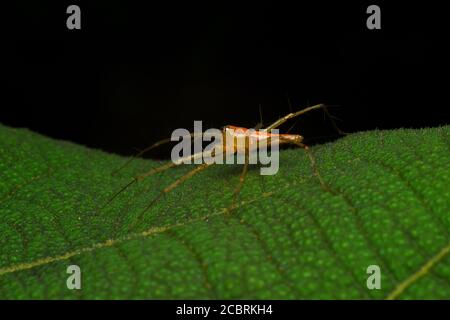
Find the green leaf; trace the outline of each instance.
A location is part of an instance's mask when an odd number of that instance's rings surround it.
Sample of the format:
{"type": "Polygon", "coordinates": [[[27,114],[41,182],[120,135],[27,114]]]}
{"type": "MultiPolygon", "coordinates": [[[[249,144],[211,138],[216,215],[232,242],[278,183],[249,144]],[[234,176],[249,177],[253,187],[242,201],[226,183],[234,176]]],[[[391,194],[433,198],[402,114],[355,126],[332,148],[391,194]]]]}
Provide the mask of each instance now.
{"type": "Polygon", "coordinates": [[[0,299],[81,298],[216,298],[283,299],[404,298],[450,298],[450,155],[449,148],[450,126],[417,130],[376,131],[353,134],[335,142],[312,148],[320,175],[331,189],[325,191],[312,171],[309,159],[302,149],[291,149],[280,152],[280,170],[275,176],[260,176],[257,166],[251,168],[240,196],[239,207],[232,215],[223,215],[241,173],[241,165],[216,165],[191,178],[159,201],[134,225],[142,210],[161,190],[194,167],[185,165],[145,179],[118,196],[109,206],[99,209],[110,197],[134,176],[160,164],[160,162],[138,159],[117,176],[110,174],[127,159],[66,142],[52,140],[26,130],[0,126],[0,299]],[[81,269],[81,290],[69,290],[66,285],[69,265],[78,265],[81,269]],[[367,284],[369,265],[379,265],[381,272],[381,289],[368,290],[367,284]]]}

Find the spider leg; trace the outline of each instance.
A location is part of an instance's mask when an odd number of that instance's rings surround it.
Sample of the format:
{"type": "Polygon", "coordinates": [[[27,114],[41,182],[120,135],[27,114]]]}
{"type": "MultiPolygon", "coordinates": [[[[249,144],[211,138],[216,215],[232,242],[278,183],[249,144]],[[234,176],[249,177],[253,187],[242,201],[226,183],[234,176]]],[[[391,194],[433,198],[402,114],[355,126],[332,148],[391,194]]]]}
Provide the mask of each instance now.
{"type": "Polygon", "coordinates": [[[147,172],[139,175],[134,178],[137,181],[143,180],[145,178],[155,174],[161,172],[165,171],[169,169],[177,166],[181,164],[182,163],[176,163],[171,161],[169,162],[156,168],[153,168],[147,172]]]}
{"type": "Polygon", "coordinates": [[[324,110],[325,113],[328,117],[332,124],[332,125],[337,132],[341,135],[345,135],[349,134],[345,132],[340,129],[337,125],[335,119],[339,120],[341,120],[337,118],[332,116],[328,110],[329,109],[325,107],[324,110]]]}
{"type": "Polygon", "coordinates": [[[312,106],[301,110],[294,113],[290,113],[276,121],[265,129],[267,131],[278,127],[287,121],[298,116],[313,110],[324,108],[326,108],[327,107],[323,104],[319,104],[312,106]]]}
{"type": "Polygon", "coordinates": [[[233,197],[232,202],[230,206],[226,211],[227,213],[231,213],[236,207],[240,193],[244,184],[246,176],[247,176],[249,164],[249,153],[250,151],[248,147],[248,137],[246,140],[245,161],[244,163],[242,172],[239,179],[239,182],[235,189],[233,193],[233,197]]]}
{"type": "Polygon", "coordinates": [[[139,215],[136,220],[132,225],[133,228],[135,224],[142,219],[143,215],[159,200],[165,195],[170,192],[182,183],[184,182],[196,174],[204,170],[210,166],[215,163],[210,163],[212,164],[203,164],[199,165],[195,168],[184,175],[162,190],[144,209],[139,215]]]}
{"type": "Polygon", "coordinates": [[[263,128],[263,122],[262,113],[261,104],[259,104],[259,111],[260,119],[259,123],[256,124],[254,128],[256,130],[261,130],[259,129],[263,128]]]}
{"type": "Polygon", "coordinates": [[[314,156],[310,150],[310,148],[306,145],[302,143],[298,143],[294,144],[302,148],[305,152],[308,157],[311,164],[311,168],[314,176],[317,177],[318,181],[319,181],[322,188],[323,189],[328,192],[335,193],[328,185],[321,176],[317,167],[316,161],[314,156]]]}
{"type": "Polygon", "coordinates": [[[100,206],[100,210],[102,210],[106,207],[118,196],[123,192],[130,187],[135,183],[138,181],[135,177],[134,179],[129,182],[129,183],[124,186],[118,191],[111,196],[105,204],[101,207],[100,206]]]}
{"type": "MultiPolygon", "coordinates": [[[[136,154],[132,156],[122,165],[116,169],[110,174],[113,175],[113,176],[130,164],[132,161],[150,151],[153,149],[165,144],[172,142],[171,138],[167,138],[162,140],[158,141],[151,145],[143,149],[136,154]]],[[[184,136],[182,136],[183,140],[186,137],[191,137],[189,138],[193,139],[205,133],[201,133],[193,132],[188,135],[184,136]]]]}
{"type": "Polygon", "coordinates": [[[133,185],[135,183],[149,176],[169,169],[178,165],[172,162],[163,165],[159,167],[151,169],[151,170],[141,175],[135,177],[128,183],[110,197],[106,203],[100,208],[103,209],[107,206],[118,196],[123,192],[133,185]]]}
{"type": "Polygon", "coordinates": [[[109,198],[109,200],[100,208],[102,209],[109,205],[113,200],[123,192],[133,185],[135,183],[145,178],[155,174],[158,173],[165,171],[169,169],[177,166],[183,163],[182,160],[192,160],[204,154],[202,153],[197,153],[190,156],[188,156],[176,162],[169,162],[156,168],[154,168],[145,173],[142,174],[135,177],[127,184],[109,198]]]}
{"type": "Polygon", "coordinates": [[[166,164],[159,167],[155,168],[152,169],[147,172],[137,176],[134,178],[138,181],[142,180],[145,178],[160,172],[162,172],[174,167],[175,167],[184,163],[190,163],[194,160],[198,158],[202,158],[205,154],[203,152],[199,152],[194,154],[177,160],[178,161],[173,161],[169,162],[166,164]]]}
{"type": "Polygon", "coordinates": [[[263,130],[268,131],[269,131],[278,127],[287,121],[293,118],[297,117],[310,111],[320,109],[324,109],[325,114],[327,115],[332,123],[333,127],[336,129],[339,134],[345,135],[346,133],[339,129],[335,122],[333,118],[330,114],[325,104],[318,104],[313,106],[305,108],[294,113],[290,113],[276,121],[272,124],[263,130]]]}
{"type": "Polygon", "coordinates": [[[147,147],[140,151],[136,154],[131,156],[125,163],[116,169],[111,173],[111,175],[115,175],[120,171],[130,164],[132,161],[146,153],[155,148],[161,145],[171,142],[171,140],[170,138],[166,138],[166,139],[161,140],[147,147]]]}

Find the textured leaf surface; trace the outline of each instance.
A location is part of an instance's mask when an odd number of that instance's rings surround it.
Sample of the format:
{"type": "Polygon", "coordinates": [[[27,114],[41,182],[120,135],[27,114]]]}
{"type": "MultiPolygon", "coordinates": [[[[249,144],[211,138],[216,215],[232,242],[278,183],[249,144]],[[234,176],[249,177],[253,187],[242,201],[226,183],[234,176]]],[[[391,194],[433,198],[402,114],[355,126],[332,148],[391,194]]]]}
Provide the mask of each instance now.
{"type": "Polygon", "coordinates": [[[274,176],[260,176],[257,168],[251,169],[242,192],[238,209],[231,217],[223,215],[223,208],[228,207],[241,170],[240,166],[214,166],[189,180],[159,202],[132,228],[132,222],[161,189],[193,167],[184,166],[147,179],[119,196],[111,205],[102,210],[97,209],[133,176],[158,165],[156,161],[138,160],[114,178],[110,173],[124,162],[124,158],[64,142],[52,140],[22,129],[0,127],[0,298],[269,298],[280,299],[303,298],[450,298],[450,156],[449,147],[450,127],[416,130],[376,131],[350,135],[334,143],[313,147],[319,171],[333,192],[324,191],[312,173],[310,163],[302,150],[287,150],[280,153],[280,171],[274,176]],[[82,273],[82,290],[70,290],[66,288],[67,267],[73,264],[80,266],[82,273]],[[382,275],[381,290],[368,290],[366,269],[369,265],[380,265],[382,275]]]}

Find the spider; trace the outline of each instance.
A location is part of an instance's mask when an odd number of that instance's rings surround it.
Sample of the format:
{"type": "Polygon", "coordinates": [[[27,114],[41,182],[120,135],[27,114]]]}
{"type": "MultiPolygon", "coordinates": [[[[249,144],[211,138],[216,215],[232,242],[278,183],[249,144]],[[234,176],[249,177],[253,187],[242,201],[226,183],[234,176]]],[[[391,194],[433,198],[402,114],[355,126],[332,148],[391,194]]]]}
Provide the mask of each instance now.
{"type": "MultiPolygon", "coordinates": [[[[257,148],[257,144],[251,142],[274,139],[279,145],[286,144],[294,145],[303,149],[307,155],[310,161],[313,173],[317,177],[323,189],[328,190],[328,187],[318,172],[315,159],[310,151],[308,146],[303,143],[304,137],[298,134],[286,134],[272,133],[271,130],[275,129],[289,120],[295,118],[312,110],[323,109],[331,120],[331,116],[328,112],[326,105],[322,104],[317,104],[286,115],[260,131],[256,131],[245,128],[230,125],[223,127],[222,132],[223,136],[230,134],[235,137],[238,134],[245,137],[245,159],[239,181],[233,192],[232,201],[226,212],[231,213],[236,207],[237,200],[244,183],[248,171],[249,163],[249,155],[252,149],[257,148]]],[[[173,190],[181,184],[195,175],[207,169],[216,163],[203,163],[196,166],[196,167],[164,188],[143,210],[136,221],[139,221],[148,210],[162,197],[173,190]]],[[[184,161],[172,161],[168,163],[144,173],[136,176],[109,199],[105,206],[112,202],[116,197],[135,183],[155,174],[162,172],[174,167],[181,165],[184,161]]],[[[125,167],[135,158],[163,144],[173,141],[169,138],[157,142],[141,151],[112,173],[113,175],[125,167]]],[[[236,154],[238,149],[236,145],[235,139],[233,139],[233,144],[224,145],[220,148],[223,155],[231,147],[231,153],[236,154]]],[[[203,152],[186,157],[184,160],[190,160],[203,155],[203,152]]],[[[337,127],[332,120],[333,125],[340,134],[345,134],[337,127]]],[[[195,138],[196,134],[190,134],[190,139],[195,138]]]]}

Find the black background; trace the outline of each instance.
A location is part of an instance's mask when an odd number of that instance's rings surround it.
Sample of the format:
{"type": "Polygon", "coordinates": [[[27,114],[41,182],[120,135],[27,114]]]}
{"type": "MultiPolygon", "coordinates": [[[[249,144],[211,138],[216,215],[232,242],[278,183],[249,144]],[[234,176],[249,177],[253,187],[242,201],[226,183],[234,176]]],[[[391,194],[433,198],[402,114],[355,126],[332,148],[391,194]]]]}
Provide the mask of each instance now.
{"type": "MultiPolygon", "coordinates": [[[[396,3],[335,1],[247,2],[214,1],[150,2],[145,6],[139,2],[99,1],[52,1],[19,1],[12,10],[3,12],[7,23],[7,32],[4,39],[6,56],[2,74],[6,82],[0,114],[0,122],[8,126],[25,127],[46,135],[121,154],[131,154],[157,140],[169,137],[173,130],[180,127],[193,130],[193,120],[203,120],[204,129],[229,124],[251,127],[260,121],[260,105],[263,122],[267,124],[290,112],[317,103],[329,103],[333,115],[341,119],[338,123],[346,132],[407,127],[419,128],[448,124],[449,114],[445,102],[436,99],[439,88],[434,84],[439,66],[436,60],[436,48],[429,31],[429,8],[409,2],[396,3]],[[382,30],[367,30],[366,25],[368,4],[378,4],[381,8],[382,30]],[[81,30],[67,30],[66,25],[66,7],[77,3],[81,8],[81,30]]],[[[337,139],[336,132],[319,110],[300,119],[290,132],[303,134],[309,144],[337,139]]],[[[153,157],[167,156],[167,148],[153,153],[153,157]]],[[[295,121],[282,127],[282,131],[288,130],[295,121]]]]}

